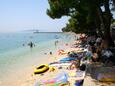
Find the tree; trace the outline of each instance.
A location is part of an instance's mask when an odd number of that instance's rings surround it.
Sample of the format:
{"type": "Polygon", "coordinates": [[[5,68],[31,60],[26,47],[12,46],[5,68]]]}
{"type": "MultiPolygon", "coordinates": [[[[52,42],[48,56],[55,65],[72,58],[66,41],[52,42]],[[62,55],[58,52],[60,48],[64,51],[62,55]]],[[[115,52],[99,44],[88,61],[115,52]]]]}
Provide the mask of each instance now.
{"type": "Polygon", "coordinates": [[[67,31],[73,31],[77,33],[77,32],[90,33],[88,32],[93,31],[95,33],[99,32],[97,33],[102,36],[102,34],[105,39],[105,43],[106,42],[108,46],[114,46],[114,43],[111,37],[110,32],[110,28],[112,17],[112,16],[111,12],[110,7],[111,2],[114,9],[114,6],[115,0],[48,0],[50,7],[50,9],[47,9],[47,13],[50,17],[54,19],[57,18],[61,18],[63,16],[70,16],[71,18],[69,19],[69,23],[68,25],[67,23],[65,28],[63,28],[63,32],[64,30],[67,31]],[[104,12],[103,10],[104,8],[104,12]]]}

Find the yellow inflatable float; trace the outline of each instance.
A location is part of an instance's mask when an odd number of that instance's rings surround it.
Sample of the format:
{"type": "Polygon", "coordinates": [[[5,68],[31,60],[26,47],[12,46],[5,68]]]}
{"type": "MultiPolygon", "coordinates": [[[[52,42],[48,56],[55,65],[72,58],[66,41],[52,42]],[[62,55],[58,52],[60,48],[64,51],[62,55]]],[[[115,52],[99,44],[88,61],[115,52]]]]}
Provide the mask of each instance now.
{"type": "Polygon", "coordinates": [[[49,66],[47,64],[43,64],[41,65],[36,67],[36,69],[34,69],[34,74],[40,74],[46,72],[48,69],[49,71],[49,66]]]}

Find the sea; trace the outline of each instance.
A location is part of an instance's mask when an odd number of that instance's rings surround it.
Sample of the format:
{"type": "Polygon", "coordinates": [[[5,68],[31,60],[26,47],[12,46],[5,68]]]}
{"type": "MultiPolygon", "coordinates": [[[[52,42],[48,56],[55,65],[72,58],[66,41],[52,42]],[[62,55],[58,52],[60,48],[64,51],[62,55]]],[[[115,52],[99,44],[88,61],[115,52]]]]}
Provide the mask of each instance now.
{"type": "MultiPolygon", "coordinates": [[[[34,64],[34,63],[37,59],[41,57],[45,58],[44,54],[46,54],[50,52],[54,53],[57,49],[61,48],[63,48],[58,45],[62,45],[74,40],[74,36],[75,35],[61,32],[41,32],[37,33],[27,32],[18,32],[14,33],[0,33],[0,85],[3,79],[4,81],[6,78],[10,78],[12,76],[8,76],[12,74],[12,73],[16,73],[13,71],[17,71],[26,67],[30,65],[34,64]],[[29,45],[28,45],[31,41],[33,43],[36,45],[32,48],[31,49],[29,45]],[[55,42],[58,41],[58,42],[56,45],[55,42]]],[[[38,62],[39,64],[39,61],[38,62]]]]}

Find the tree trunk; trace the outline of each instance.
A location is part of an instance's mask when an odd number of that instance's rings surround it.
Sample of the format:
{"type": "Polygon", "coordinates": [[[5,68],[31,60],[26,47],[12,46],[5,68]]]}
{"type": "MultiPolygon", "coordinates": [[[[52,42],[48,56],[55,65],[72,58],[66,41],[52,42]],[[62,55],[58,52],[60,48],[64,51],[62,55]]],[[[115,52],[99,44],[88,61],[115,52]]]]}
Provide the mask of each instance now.
{"type": "Polygon", "coordinates": [[[100,8],[97,9],[98,15],[100,17],[98,17],[101,23],[100,25],[100,29],[99,32],[100,30],[103,34],[101,36],[103,35],[105,44],[105,46],[109,47],[113,47],[114,45],[114,41],[112,39],[110,32],[110,28],[112,16],[110,12],[109,4],[109,0],[105,0],[104,6],[105,10],[105,12],[102,12],[101,8],[99,7],[101,6],[97,6],[100,8]]]}
{"type": "Polygon", "coordinates": [[[112,16],[110,12],[109,4],[109,0],[105,0],[104,6],[105,8],[104,20],[103,18],[104,22],[104,27],[105,25],[104,30],[104,34],[105,42],[106,42],[108,47],[114,47],[114,41],[112,39],[110,32],[110,28],[112,16]]]}
{"type": "Polygon", "coordinates": [[[96,24],[98,33],[97,34],[102,36],[103,35],[101,29],[100,25],[101,27],[101,22],[103,22],[102,19],[100,12],[97,6],[96,12],[95,15],[96,13],[95,24],[96,24]]]}

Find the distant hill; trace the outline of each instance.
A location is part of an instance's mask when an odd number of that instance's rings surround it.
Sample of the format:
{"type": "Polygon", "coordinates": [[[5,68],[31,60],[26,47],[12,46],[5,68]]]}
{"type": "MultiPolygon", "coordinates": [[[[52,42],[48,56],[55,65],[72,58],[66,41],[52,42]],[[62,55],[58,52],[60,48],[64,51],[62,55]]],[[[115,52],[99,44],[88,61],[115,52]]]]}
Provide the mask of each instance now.
{"type": "Polygon", "coordinates": [[[57,32],[51,31],[47,31],[35,29],[30,29],[32,30],[24,30],[20,32],[24,32],[35,33],[40,33],[38,32],[43,33],[63,33],[61,32],[57,32]]]}

